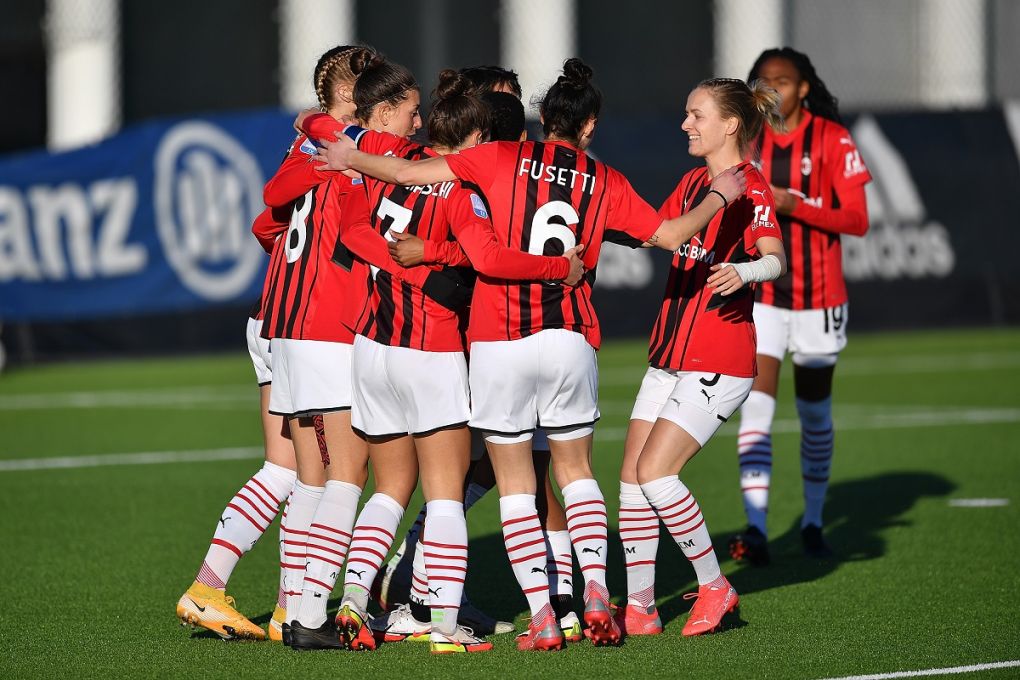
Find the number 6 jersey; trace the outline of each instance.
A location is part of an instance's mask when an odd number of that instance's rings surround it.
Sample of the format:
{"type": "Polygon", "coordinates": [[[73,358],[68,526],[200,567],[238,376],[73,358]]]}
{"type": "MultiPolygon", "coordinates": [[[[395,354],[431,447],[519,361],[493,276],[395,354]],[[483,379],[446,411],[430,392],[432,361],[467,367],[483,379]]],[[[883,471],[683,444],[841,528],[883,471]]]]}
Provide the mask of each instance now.
{"type": "Polygon", "coordinates": [[[564,142],[490,142],[446,156],[447,163],[459,179],[478,185],[490,205],[496,240],[512,249],[539,255],[559,255],[578,244],[585,244],[581,258],[588,273],[575,288],[555,283],[509,281],[480,275],[476,284],[468,333],[470,341],[496,341],[520,339],[546,329],[566,329],[582,334],[595,349],[600,345],[600,329],[590,297],[605,230],[620,231],[642,243],[652,236],[663,220],[634,190],[622,174],[564,142]]]}

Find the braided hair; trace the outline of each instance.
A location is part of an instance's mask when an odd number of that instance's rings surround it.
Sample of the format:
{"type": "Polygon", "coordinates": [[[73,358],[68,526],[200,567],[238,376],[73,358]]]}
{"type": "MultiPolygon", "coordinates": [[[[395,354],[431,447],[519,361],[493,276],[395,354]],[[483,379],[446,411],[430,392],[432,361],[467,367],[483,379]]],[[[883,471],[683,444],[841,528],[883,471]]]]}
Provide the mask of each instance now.
{"type": "Polygon", "coordinates": [[[756,60],[748,77],[748,83],[752,82],[759,77],[761,68],[767,60],[774,58],[780,58],[789,61],[799,73],[801,78],[809,84],[809,91],[804,103],[808,110],[813,114],[838,123],[842,123],[838,108],[838,100],[828,89],[824,82],[819,78],[812,63],[807,55],[790,47],[767,49],[756,60]]]}
{"type": "Polygon", "coordinates": [[[354,82],[376,54],[373,48],[365,46],[349,46],[345,45],[335,47],[324,53],[319,59],[314,70],[313,83],[320,108],[325,112],[336,104],[336,90],[339,85],[346,84],[353,86],[354,82]]]}

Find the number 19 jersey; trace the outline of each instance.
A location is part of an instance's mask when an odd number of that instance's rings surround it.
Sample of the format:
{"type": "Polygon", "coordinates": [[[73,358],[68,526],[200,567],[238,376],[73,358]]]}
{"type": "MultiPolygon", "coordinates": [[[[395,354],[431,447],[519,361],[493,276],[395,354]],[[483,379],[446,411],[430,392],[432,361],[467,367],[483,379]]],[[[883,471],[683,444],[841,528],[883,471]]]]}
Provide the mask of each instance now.
{"type": "Polygon", "coordinates": [[[479,275],[473,299],[468,334],[470,341],[496,341],[520,339],[546,329],[566,329],[582,334],[595,349],[600,345],[600,330],[590,296],[605,230],[617,230],[643,243],[652,236],[662,221],[656,211],[635,192],[623,175],[567,143],[557,142],[490,142],[444,157],[457,178],[478,185],[489,203],[496,240],[510,248],[538,255],[559,255],[578,244],[586,246],[581,256],[588,274],[573,288],[559,283],[510,281],[479,275]]]}

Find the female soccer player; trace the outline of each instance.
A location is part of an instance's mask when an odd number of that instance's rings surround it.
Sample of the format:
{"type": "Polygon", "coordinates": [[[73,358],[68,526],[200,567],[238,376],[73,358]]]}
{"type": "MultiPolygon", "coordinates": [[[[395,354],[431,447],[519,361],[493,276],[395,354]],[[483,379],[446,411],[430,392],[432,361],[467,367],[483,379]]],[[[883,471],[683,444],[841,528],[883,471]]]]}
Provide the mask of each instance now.
{"type": "MultiPolygon", "coordinates": [[[[265,632],[233,608],[233,599],[225,594],[226,584],[238,562],[254,545],[271,523],[284,499],[290,495],[295,479],[295,457],[286,422],[281,416],[272,414],[268,410],[272,377],[269,342],[260,337],[262,322],[261,298],[251,312],[246,328],[247,346],[252,359],[260,394],[260,409],[265,448],[265,463],[228,502],[221,514],[209,548],[194,582],[178,601],[177,614],[183,624],[199,625],[227,639],[240,638],[264,639],[265,632]]],[[[280,595],[270,627],[270,639],[280,640],[283,584],[281,579],[280,595]]],[[[255,223],[273,221],[267,210],[255,223]]]]}
{"type": "MultiPolygon", "coordinates": [[[[289,419],[297,460],[297,479],[282,529],[287,621],[313,619],[320,602],[325,609],[324,586],[340,566],[367,473],[367,451],[364,441],[350,430],[352,332],[349,325],[358,300],[364,298],[363,288],[349,272],[333,263],[339,216],[325,209],[328,193],[350,186],[349,178],[315,171],[308,160],[315,146],[299,136],[277,174],[267,184],[264,195],[271,209],[294,205],[289,228],[275,243],[265,290],[263,336],[270,338],[274,377],[269,409],[289,419]],[[322,415],[326,455],[322,457],[312,418],[322,415]]],[[[354,114],[352,87],[375,54],[370,48],[345,46],[328,51],[321,57],[315,71],[315,87],[322,108],[338,120],[354,114]]],[[[313,627],[301,626],[282,630],[294,648],[317,648],[325,623],[324,619],[313,627]]],[[[400,129],[408,135],[416,128],[405,122],[400,129]]]]}
{"type": "MultiPolygon", "coordinates": [[[[530,441],[537,424],[545,428],[551,441],[554,474],[563,492],[571,541],[585,578],[585,621],[594,644],[615,644],[621,635],[611,616],[605,577],[607,533],[605,502],[589,466],[593,427],[598,418],[596,350],[600,341],[599,325],[590,300],[592,279],[589,275],[576,288],[546,283],[518,283],[481,276],[475,286],[470,320],[472,425],[484,431],[499,489],[504,536],[510,561],[533,614],[528,633],[517,640],[519,649],[562,649],[564,640],[550,603],[543,535],[536,515],[536,484],[530,441]]],[[[561,253],[581,243],[586,247],[582,258],[589,269],[596,265],[605,230],[621,230],[637,241],[675,250],[701,229],[726,201],[743,193],[743,176],[737,172],[720,172],[713,185],[717,193],[675,220],[663,220],[631,187],[622,174],[583,153],[593,137],[602,96],[591,82],[592,70],[578,59],[570,59],[540,105],[547,142],[489,143],[446,156],[414,162],[362,153],[342,141],[327,143],[324,155],[334,169],[354,168],[369,175],[400,184],[423,184],[459,179],[479,185],[489,203],[498,240],[528,253],[561,253]]]]}
{"type": "MultiPolygon", "coordinates": [[[[367,436],[377,489],[359,517],[349,551],[344,598],[338,620],[348,643],[354,649],[372,649],[376,642],[365,624],[369,590],[420,475],[427,506],[423,544],[432,622],[430,638],[433,653],[484,651],[492,646],[457,625],[467,558],[467,531],[463,506],[464,481],[470,459],[467,369],[458,313],[429,297],[437,288],[428,280],[420,287],[390,274],[405,275],[392,260],[380,234],[413,233],[436,245],[455,235],[474,267],[480,274],[505,278],[566,280],[571,286],[580,279],[583,268],[573,249],[557,257],[529,255],[497,245],[489,222],[487,208],[479,195],[454,182],[415,186],[395,186],[367,178],[364,191],[346,195],[340,207],[342,240],[349,244],[349,234],[371,221],[379,249],[378,259],[350,242],[353,251],[381,269],[374,270],[369,303],[358,324],[354,361],[354,427],[367,436]]],[[[414,159],[447,154],[475,145],[489,130],[489,109],[479,98],[465,95],[469,81],[454,71],[443,71],[429,121],[431,149],[371,130],[358,135],[359,146],[373,152],[414,159]]],[[[354,88],[359,117],[373,128],[376,112],[361,106],[363,80],[354,88]]],[[[372,102],[380,97],[364,95],[372,102]]]]}
{"type": "Polygon", "coordinates": [[[831,407],[833,372],[839,352],[845,347],[848,316],[847,293],[842,270],[841,234],[863,236],[869,227],[864,186],[871,178],[848,131],[841,125],[836,101],[804,53],[786,47],[764,51],[752,67],[749,82],[757,79],[781,92],[786,133],[766,128],[760,140],[762,172],[772,186],[789,263],[789,274],[758,289],[753,316],[758,333],[758,374],[741,412],[738,445],[741,487],[749,527],[730,541],[731,556],[758,565],[769,563],[766,522],[772,461],[771,431],[781,362],[787,351],[792,355],[796,405],[801,424],[800,452],[805,508],[801,523],[802,548],[809,557],[824,558],[833,554],[822,535],[822,511],[830,474],[834,440],[831,407]]]}
{"type": "MultiPolygon", "coordinates": [[[[724,614],[736,608],[739,598],[720,570],[702,513],[696,501],[677,475],[748,396],[755,370],[755,340],[750,283],[775,279],[785,270],[785,258],[768,185],[758,171],[746,163],[747,189],[737,200],[728,200],[725,210],[677,250],[650,344],[649,367],[637,395],[628,430],[621,473],[620,530],[627,568],[628,604],[617,617],[627,634],[654,634],[662,631],[654,600],[654,576],[659,520],[663,522],[695,569],[699,586],[697,599],[682,635],[696,635],[716,630],[724,614]]],[[[705,159],[705,166],[688,172],[659,211],[664,218],[681,214],[710,188],[710,178],[747,158],[766,119],[778,123],[778,93],[760,85],[752,89],[737,79],[704,80],[689,95],[682,129],[689,135],[689,154],[705,159]]]]}
{"type": "MultiPolygon", "coordinates": [[[[280,504],[295,487],[295,448],[286,436],[285,414],[272,406],[273,394],[290,391],[289,381],[296,379],[297,367],[278,377],[278,390],[271,390],[270,336],[279,334],[279,330],[263,332],[267,310],[265,292],[274,290],[281,269],[289,274],[303,265],[302,250],[276,239],[285,229],[293,201],[322,181],[324,173],[317,173],[307,161],[310,145],[295,144],[280,170],[291,180],[284,182],[275,177],[266,187],[267,210],[257,218],[253,230],[259,240],[271,253],[276,250],[266,280],[266,290],[248,325],[248,343],[260,388],[263,428],[266,445],[266,463],[228,503],[221,516],[208,553],[194,583],[178,602],[177,613],[182,622],[200,625],[225,637],[265,638],[264,631],[235,610],[225,592],[226,583],[240,558],[251,548],[276,516],[280,504]],[[296,176],[299,180],[295,190],[291,182],[296,176]]],[[[281,527],[281,593],[270,626],[270,638],[281,640],[287,597],[300,595],[300,574],[304,569],[304,552],[307,524],[322,492],[321,471],[313,470],[319,459],[318,444],[310,417],[293,429],[304,459],[311,460],[313,483],[309,483],[307,470],[289,508],[293,535],[288,537],[286,527],[281,527]]],[[[349,95],[355,78],[372,51],[367,48],[342,46],[327,51],[318,61],[313,78],[320,106],[341,118],[354,112],[349,95]]],[[[282,298],[274,308],[279,313],[281,301],[299,305],[295,298],[282,298]]],[[[301,239],[310,249],[313,239],[301,239]]],[[[314,415],[314,408],[303,415],[314,415]]],[[[273,321],[283,318],[277,313],[273,321]]]]}

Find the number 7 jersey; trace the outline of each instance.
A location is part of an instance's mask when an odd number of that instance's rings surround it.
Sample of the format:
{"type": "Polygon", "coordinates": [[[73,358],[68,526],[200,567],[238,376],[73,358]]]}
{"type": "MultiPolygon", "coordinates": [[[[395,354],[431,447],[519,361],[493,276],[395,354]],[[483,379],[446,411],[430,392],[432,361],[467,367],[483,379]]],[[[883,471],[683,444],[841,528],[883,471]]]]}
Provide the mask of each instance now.
{"type": "Polygon", "coordinates": [[[468,333],[470,341],[499,341],[520,339],[546,329],[565,329],[581,333],[594,348],[600,347],[600,329],[590,296],[605,230],[619,231],[640,242],[648,241],[662,222],[656,211],[635,192],[623,175],[567,143],[557,142],[490,142],[444,157],[457,178],[477,185],[484,194],[491,209],[492,222],[497,241],[510,248],[537,255],[559,255],[578,244],[586,246],[581,256],[587,272],[578,286],[569,287],[556,282],[516,282],[479,275],[473,299],[468,333]]]}

